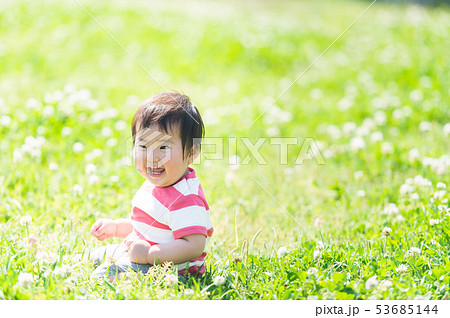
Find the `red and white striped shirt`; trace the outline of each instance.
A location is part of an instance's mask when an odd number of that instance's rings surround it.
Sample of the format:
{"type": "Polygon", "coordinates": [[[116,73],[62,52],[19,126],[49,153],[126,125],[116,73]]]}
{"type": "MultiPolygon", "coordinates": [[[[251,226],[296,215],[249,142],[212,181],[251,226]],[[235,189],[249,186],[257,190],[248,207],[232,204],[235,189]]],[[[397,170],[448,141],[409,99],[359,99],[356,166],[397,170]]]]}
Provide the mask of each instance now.
{"type": "Polygon", "coordinates": [[[159,244],[165,244],[188,235],[195,234],[202,234],[206,236],[206,240],[205,249],[200,256],[183,264],[177,264],[178,271],[181,275],[186,273],[195,274],[203,274],[206,270],[204,260],[207,254],[205,250],[208,243],[213,233],[213,228],[210,217],[209,207],[201,186],[193,168],[189,167],[189,171],[186,175],[173,185],[168,187],[161,187],[155,186],[146,180],[132,199],[132,207],[131,220],[133,227],[133,232],[125,239],[133,241],[137,239],[141,239],[145,240],[152,245],[159,244]]]}

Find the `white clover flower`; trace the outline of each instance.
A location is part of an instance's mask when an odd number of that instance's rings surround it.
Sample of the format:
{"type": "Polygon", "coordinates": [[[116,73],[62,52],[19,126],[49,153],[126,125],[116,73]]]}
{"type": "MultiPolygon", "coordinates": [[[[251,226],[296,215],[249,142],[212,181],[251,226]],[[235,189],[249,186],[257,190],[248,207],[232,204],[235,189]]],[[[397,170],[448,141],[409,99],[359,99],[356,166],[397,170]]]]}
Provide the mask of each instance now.
{"type": "Polygon", "coordinates": [[[415,187],[413,185],[405,183],[400,186],[400,192],[403,196],[404,195],[408,194],[414,191],[415,189],[415,187]]]}
{"type": "Polygon", "coordinates": [[[80,196],[83,194],[83,187],[81,185],[77,184],[75,184],[72,189],[72,193],[75,195],[80,196]]]}
{"type": "Polygon", "coordinates": [[[127,124],[124,120],[120,120],[116,122],[114,126],[115,129],[121,131],[127,128],[128,125],[127,124]]]}
{"type": "Polygon", "coordinates": [[[27,109],[34,110],[34,109],[38,109],[41,105],[41,104],[37,99],[33,98],[29,98],[28,100],[27,98],[26,105],[27,109]]]}
{"type": "Polygon", "coordinates": [[[94,148],[91,153],[94,158],[96,158],[102,156],[103,152],[103,150],[99,148],[94,148]]]}
{"type": "Polygon", "coordinates": [[[431,238],[430,242],[432,245],[441,246],[436,240],[432,239],[431,238]]]}
{"type": "Polygon", "coordinates": [[[318,217],[314,219],[313,224],[314,227],[320,227],[323,223],[322,219],[318,217]]]}
{"type": "Polygon", "coordinates": [[[73,128],[69,127],[65,126],[67,127],[63,127],[61,133],[62,136],[64,137],[68,136],[72,133],[72,129],[73,128]]]}
{"type": "Polygon", "coordinates": [[[87,162],[92,161],[94,159],[99,157],[103,154],[103,150],[99,148],[96,148],[91,151],[93,152],[87,153],[86,153],[84,157],[87,162]]]}
{"type": "Polygon", "coordinates": [[[191,296],[195,294],[193,293],[195,293],[193,289],[188,288],[184,290],[184,295],[187,296],[191,296]]]}
{"type": "Polygon", "coordinates": [[[391,143],[387,142],[383,142],[385,143],[382,143],[381,148],[381,153],[385,155],[390,154],[392,154],[394,152],[394,148],[391,143]]]}
{"type": "Polygon", "coordinates": [[[413,148],[409,150],[408,154],[408,158],[410,162],[414,162],[419,160],[420,158],[420,152],[417,148],[413,148]]]}
{"type": "Polygon", "coordinates": [[[105,137],[109,137],[113,134],[113,130],[109,127],[103,127],[101,131],[102,136],[105,137]]]}
{"type": "Polygon", "coordinates": [[[422,187],[431,187],[432,185],[431,181],[421,176],[422,175],[418,175],[414,177],[413,182],[416,185],[422,187]]]}
{"type": "Polygon", "coordinates": [[[419,130],[423,132],[427,132],[431,131],[432,127],[432,123],[427,121],[424,121],[419,124],[419,130]]]}
{"type": "Polygon", "coordinates": [[[377,275],[376,275],[372,277],[367,280],[365,284],[365,288],[368,290],[373,289],[371,288],[377,287],[379,283],[377,279],[377,275]]]}
{"type": "Polygon", "coordinates": [[[81,142],[76,142],[74,143],[72,148],[75,153],[78,153],[83,151],[85,147],[84,146],[81,142]]]}
{"type": "Polygon", "coordinates": [[[415,247],[411,247],[407,254],[408,255],[414,257],[419,257],[421,253],[421,252],[420,248],[415,247]]]}
{"type": "Polygon", "coordinates": [[[357,136],[361,137],[366,136],[370,133],[370,129],[368,127],[364,126],[361,126],[357,128],[355,133],[356,133],[357,136]]]}
{"type": "Polygon", "coordinates": [[[312,267],[307,270],[307,275],[313,276],[317,276],[318,274],[318,269],[314,267],[312,267]]]}
{"type": "Polygon", "coordinates": [[[87,164],[85,168],[85,172],[87,175],[91,175],[97,172],[97,168],[95,164],[90,163],[88,164],[87,164]]]}
{"type": "Polygon", "coordinates": [[[54,263],[57,259],[58,256],[54,253],[53,252],[39,251],[36,255],[35,257],[38,261],[40,264],[47,263],[54,263]]]}
{"type": "Polygon", "coordinates": [[[364,173],[363,171],[356,171],[354,174],[354,179],[357,180],[361,179],[363,177],[364,173]]]}
{"type": "Polygon", "coordinates": [[[287,167],[289,168],[285,168],[283,172],[284,172],[285,175],[290,176],[288,175],[293,175],[295,172],[295,168],[291,167],[287,167]]]}
{"type": "Polygon", "coordinates": [[[446,190],[438,190],[440,191],[436,191],[433,195],[433,198],[436,200],[442,199],[445,194],[446,194],[446,190]]]}
{"type": "Polygon", "coordinates": [[[272,137],[280,135],[280,131],[278,127],[274,126],[271,126],[267,128],[266,133],[268,136],[272,137]]]}
{"type": "Polygon", "coordinates": [[[411,199],[417,201],[415,200],[419,200],[419,195],[416,193],[412,193],[411,195],[411,199]]]}
{"type": "Polygon", "coordinates": [[[354,105],[354,101],[353,97],[344,97],[339,101],[337,105],[339,110],[341,111],[345,111],[347,110],[354,105]]]}
{"type": "MultiPolygon", "coordinates": [[[[323,152],[323,156],[326,158],[331,158],[335,155],[336,151],[331,149],[325,149],[323,152]]],[[[300,165],[297,166],[300,167],[300,165]]]]}
{"type": "Polygon", "coordinates": [[[440,223],[440,220],[438,219],[430,219],[429,221],[430,225],[436,225],[440,223]]]}
{"type": "Polygon", "coordinates": [[[360,150],[365,148],[366,146],[364,139],[359,136],[355,137],[350,140],[350,146],[351,150],[356,151],[360,150]]]}
{"type": "Polygon", "coordinates": [[[120,177],[116,175],[111,175],[109,179],[111,183],[116,183],[120,181],[120,177]]]}
{"type": "Polygon", "coordinates": [[[12,118],[7,115],[4,115],[0,117],[0,125],[6,127],[10,125],[12,121],[11,119],[12,118]]]}
{"type": "Polygon", "coordinates": [[[399,120],[403,119],[405,116],[405,115],[402,109],[395,109],[392,114],[392,117],[399,120]]]}
{"type": "Polygon", "coordinates": [[[231,187],[234,180],[235,180],[235,176],[233,172],[231,171],[229,171],[225,176],[225,183],[226,187],[231,187]]]}
{"type": "Polygon", "coordinates": [[[449,136],[450,134],[450,123],[446,123],[443,128],[444,135],[449,136]]]}
{"type": "Polygon", "coordinates": [[[374,121],[379,125],[385,125],[387,121],[387,117],[384,111],[378,110],[380,111],[376,111],[374,115],[374,121]]]}
{"type": "Polygon", "coordinates": [[[67,83],[64,87],[63,89],[66,94],[68,94],[72,93],[76,90],[76,86],[72,83],[67,83]]]}
{"type": "Polygon", "coordinates": [[[403,105],[402,110],[404,113],[404,115],[408,117],[412,115],[412,110],[410,106],[404,106],[403,105]]]}
{"type": "Polygon", "coordinates": [[[118,113],[117,109],[113,108],[108,108],[110,109],[102,110],[98,111],[93,114],[90,118],[91,122],[94,123],[98,123],[102,121],[110,119],[115,118],[117,117],[119,113],[118,113]]]}
{"type": "Polygon", "coordinates": [[[313,258],[316,259],[317,259],[321,256],[322,252],[320,249],[315,249],[313,253],[313,258]]]}
{"type": "Polygon", "coordinates": [[[91,93],[89,89],[86,88],[82,89],[75,93],[77,94],[77,98],[81,101],[90,99],[91,95],[91,93]]]}
{"type": "Polygon", "coordinates": [[[334,139],[338,139],[340,138],[342,134],[340,129],[335,125],[328,125],[326,129],[326,131],[329,135],[330,137],[334,139]]]}
{"type": "Polygon", "coordinates": [[[321,90],[318,88],[313,88],[310,92],[310,97],[316,100],[320,100],[318,99],[322,98],[323,94],[322,90],[321,90]]]}
{"type": "Polygon", "coordinates": [[[50,117],[54,115],[55,111],[54,107],[50,105],[46,105],[43,110],[42,112],[44,117],[50,117]]]}
{"type": "Polygon", "coordinates": [[[389,237],[391,235],[392,231],[393,230],[389,227],[384,227],[382,230],[382,236],[385,237],[389,237]]]}
{"type": "Polygon", "coordinates": [[[56,163],[52,162],[49,164],[49,170],[54,171],[58,170],[59,167],[56,163]]]}
{"type": "Polygon", "coordinates": [[[109,138],[106,142],[106,144],[107,146],[113,148],[111,147],[115,147],[118,143],[118,140],[115,138],[109,138]]]}
{"type": "Polygon", "coordinates": [[[321,241],[316,241],[316,249],[320,250],[324,250],[325,248],[325,246],[323,242],[321,241]]]}
{"type": "Polygon", "coordinates": [[[217,276],[215,277],[214,278],[214,285],[219,286],[220,286],[224,285],[226,281],[225,277],[221,276],[217,276]]]}
{"type": "Polygon", "coordinates": [[[65,279],[65,285],[68,286],[74,286],[77,282],[77,278],[73,276],[70,276],[65,279]]]}
{"type": "Polygon", "coordinates": [[[165,284],[168,286],[173,286],[177,284],[178,282],[178,276],[174,274],[170,274],[165,277],[165,284]]]}
{"type": "Polygon", "coordinates": [[[347,135],[347,136],[351,134],[356,130],[357,126],[354,122],[346,122],[345,124],[344,122],[342,129],[345,135],[347,135]]]}
{"type": "Polygon", "coordinates": [[[393,284],[391,280],[384,280],[380,281],[378,288],[383,291],[387,290],[392,287],[393,284]]]}
{"type": "Polygon", "coordinates": [[[27,287],[32,285],[34,281],[33,275],[29,273],[25,272],[21,272],[18,277],[18,285],[22,287],[27,287]]]}
{"type": "Polygon", "coordinates": [[[404,273],[406,273],[408,270],[408,266],[404,264],[400,264],[396,269],[397,272],[401,274],[404,273]]]}
{"type": "Polygon", "coordinates": [[[293,116],[290,112],[283,110],[274,104],[269,110],[266,115],[263,119],[264,122],[268,124],[284,123],[289,122],[292,120],[293,116]]]}
{"type": "Polygon", "coordinates": [[[277,256],[280,258],[287,254],[287,248],[285,247],[280,247],[277,251],[277,256]]]}
{"type": "Polygon", "coordinates": [[[364,197],[366,196],[366,192],[363,190],[358,190],[356,193],[357,196],[360,197],[364,197]]]}
{"type": "Polygon", "coordinates": [[[32,217],[30,215],[26,215],[21,217],[19,222],[21,226],[31,225],[32,221],[32,217]]]}
{"type": "Polygon", "coordinates": [[[40,136],[36,137],[36,138],[32,136],[29,136],[25,138],[25,142],[24,143],[21,147],[22,152],[30,154],[33,157],[40,157],[41,153],[41,152],[40,148],[45,144],[46,140],[44,137],[40,136]]]}
{"type": "Polygon", "coordinates": [[[377,131],[371,134],[370,139],[373,142],[379,142],[383,140],[383,134],[381,132],[377,131]]]}
{"type": "Polygon", "coordinates": [[[70,267],[66,265],[61,266],[63,267],[56,267],[53,272],[54,272],[54,274],[58,276],[65,277],[70,273],[70,267]]]}
{"type": "Polygon", "coordinates": [[[366,127],[367,129],[371,130],[375,127],[375,123],[373,119],[371,118],[365,118],[363,121],[362,126],[366,127]]]}
{"type": "Polygon", "coordinates": [[[395,203],[389,203],[388,206],[383,209],[382,214],[390,215],[394,214],[398,214],[399,213],[399,209],[395,203]]]}
{"type": "Polygon", "coordinates": [[[446,189],[446,184],[442,182],[438,182],[436,186],[438,189],[446,189]]]}
{"type": "Polygon", "coordinates": [[[96,175],[92,174],[94,175],[90,175],[88,179],[88,183],[91,185],[98,183],[100,180],[100,178],[96,175]]]}

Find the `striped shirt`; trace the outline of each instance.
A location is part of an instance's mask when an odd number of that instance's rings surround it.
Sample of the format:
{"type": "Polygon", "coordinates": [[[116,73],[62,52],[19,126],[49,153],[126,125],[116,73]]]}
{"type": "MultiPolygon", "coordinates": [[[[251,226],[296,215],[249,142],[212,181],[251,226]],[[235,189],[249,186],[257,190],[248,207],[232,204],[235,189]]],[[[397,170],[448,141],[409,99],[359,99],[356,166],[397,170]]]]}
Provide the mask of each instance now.
{"type": "Polygon", "coordinates": [[[133,227],[133,232],[126,239],[127,241],[139,239],[146,240],[150,245],[161,244],[165,244],[188,235],[195,234],[202,234],[206,236],[206,240],[205,249],[200,256],[183,264],[176,264],[179,274],[191,273],[189,274],[202,274],[206,271],[204,260],[207,254],[205,250],[208,243],[213,233],[213,229],[210,217],[209,207],[201,186],[193,168],[189,167],[189,171],[186,175],[173,185],[168,187],[161,187],[155,186],[146,180],[132,199],[132,207],[131,220],[133,227]]]}

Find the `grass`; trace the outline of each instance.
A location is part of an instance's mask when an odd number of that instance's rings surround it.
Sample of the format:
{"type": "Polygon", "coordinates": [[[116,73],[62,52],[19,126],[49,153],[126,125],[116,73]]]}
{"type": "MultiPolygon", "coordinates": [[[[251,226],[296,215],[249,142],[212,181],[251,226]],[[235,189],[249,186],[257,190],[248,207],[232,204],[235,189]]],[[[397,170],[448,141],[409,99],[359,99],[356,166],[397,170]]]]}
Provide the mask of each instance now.
{"type": "Polygon", "coordinates": [[[0,232],[0,298],[11,299],[449,299],[450,282],[448,202],[449,158],[449,66],[445,40],[449,37],[449,9],[375,3],[284,95],[280,95],[370,4],[366,2],[344,1],[281,1],[213,2],[199,1],[169,6],[153,1],[79,3],[96,19],[97,23],[74,1],[2,1],[0,5],[0,232]],[[146,277],[131,273],[123,280],[111,283],[90,279],[93,264],[78,264],[72,256],[99,245],[89,234],[90,225],[99,217],[125,218],[130,211],[130,200],[143,181],[132,166],[125,164],[129,148],[131,118],[142,100],[164,89],[186,92],[199,108],[206,123],[207,138],[223,138],[223,160],[204,160],[195,166],[211,208],[215,233],[208,249],[208,274],[201,279],[172,285],[167,279],[172,270],[160,267],[146,277]],[[306,137],[315,139],[326,164],[310,160],[294,165],[306,137]],[[260,137],[268,138],[259,150],[267,164],[258,164],[242,138],[248,138],[254,145],[260,137]],[[286,164],[281,164],[281,149],[274,137],[290,137],[286,164]],[[230,167],[227,157],[237,154],[242,164],[230,167]],[[87,164],[95,164],[95,177],[85,173],[87,164]],[[74,151],[75,142],[83,145],[81,152],[74,151]],[[275,104],[259,117],[276,100],[275,104]]]}

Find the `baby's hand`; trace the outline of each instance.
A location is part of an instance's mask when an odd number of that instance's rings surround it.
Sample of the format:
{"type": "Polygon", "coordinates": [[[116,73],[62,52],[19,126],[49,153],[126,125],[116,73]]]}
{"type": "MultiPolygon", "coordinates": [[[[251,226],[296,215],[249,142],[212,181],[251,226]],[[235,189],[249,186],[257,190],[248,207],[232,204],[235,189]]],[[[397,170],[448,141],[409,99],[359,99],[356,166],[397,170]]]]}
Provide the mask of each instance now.
{"type": "Polygon", "coordinates": [[[113,220],[109,219],[100,219],[95,222],[91,228],[91,234],[99,240],[102,241],[106,239],[112,238],[114,237],[116,233],[117,227],[116,223],[113,220]]]}
{"type": "Polygon", "coordinates": [[[126,242],[127,247],[128,245],[128,250],[129,256],[131,261],[140,264],[148,264],[148,258],[149,250],[151,246],[147,241],[143,240],[136,240],[138,241],[130,242],[126,242]]]}

